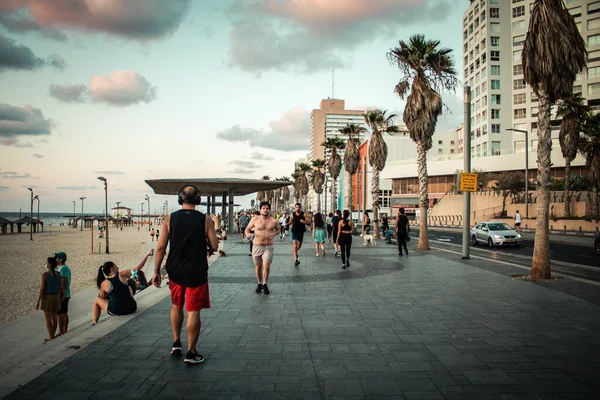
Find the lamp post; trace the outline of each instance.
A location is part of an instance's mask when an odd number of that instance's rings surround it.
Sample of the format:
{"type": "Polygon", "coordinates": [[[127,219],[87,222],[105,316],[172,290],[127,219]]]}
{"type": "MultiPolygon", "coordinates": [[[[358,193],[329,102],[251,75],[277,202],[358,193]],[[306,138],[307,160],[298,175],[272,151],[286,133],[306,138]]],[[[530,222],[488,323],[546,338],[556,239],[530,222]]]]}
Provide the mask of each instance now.
{"type": "Polygon", "coordinates": [[[38,222],[40,219],[40,200],[39,195],[35,195],[37,196],[34,196],[34,200],[37,200],[37,216],[38,222]]]}
{"type": "Polygon", "coordinates": [[[523,130],[512,128],[508,128],[507,131],[512,131],[522,133],[526,134],[525,135],[525,217],[528,218],[528,132],[527,130],[523,130]]]}
{"type": "Polygon", "coordinates": [[[96,179],[103,181],[104,182],[105,196],[105,220],[106,240],[106,254],[109,254],[109,236],[108,215],[108,210],[107,189],[107,179],[101,176],[96,179]]]}
{"type": "Polygon", "coordinates": [[[75,228],[75,213],[76,201],[72,201],[73,203],[73,228],[75,228]]]}
{"type": "Polygon", "coordinates": [[[81,207],[81,215],[82,219],[81,224],[81,231],[83,230],[84,220],[84,200],[87,198],[83,196],[79,198],[80,199],[82,203],[81,207]]]}
{"type": "Polygon", "coordinates": [[[151,230],[150,209],[150,199],[148,195],[145,195],[145,199],[147,200],[148,204],[148,218],[149,224],[148,228],[149,232],[151,230]]]}
{"type": "Polygon", "coordinates": [[[141,205],[140,221],[140,225],[142,225],[143,220],[144,208],[144,202],[142,202],[141,205]]]}
{"type": "Polygon", "coordinates": [[[31,196],[30,207],[31,205],[30,214],[30,240],[33,240],[33,200],[34,198],[33,193],[33,189],[28,187],[29,192],[30,191],[31,196]]]}

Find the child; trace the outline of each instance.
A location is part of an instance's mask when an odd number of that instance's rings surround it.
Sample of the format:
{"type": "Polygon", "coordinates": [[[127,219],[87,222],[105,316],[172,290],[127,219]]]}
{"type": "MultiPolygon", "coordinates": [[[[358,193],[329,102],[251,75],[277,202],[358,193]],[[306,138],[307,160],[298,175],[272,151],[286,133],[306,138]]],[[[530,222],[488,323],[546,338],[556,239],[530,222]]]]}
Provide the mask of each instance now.
{"type": "Polygon", "coordinates": [[[319,257],[319,247],[321,250],[324,257],[325,255],[325,244],[326,238],[325,224],[321,213],[316,213],[313,217],[312,229],[313,233],[313,237],[315,244],[316,252],[316,256],[319,257]]]}

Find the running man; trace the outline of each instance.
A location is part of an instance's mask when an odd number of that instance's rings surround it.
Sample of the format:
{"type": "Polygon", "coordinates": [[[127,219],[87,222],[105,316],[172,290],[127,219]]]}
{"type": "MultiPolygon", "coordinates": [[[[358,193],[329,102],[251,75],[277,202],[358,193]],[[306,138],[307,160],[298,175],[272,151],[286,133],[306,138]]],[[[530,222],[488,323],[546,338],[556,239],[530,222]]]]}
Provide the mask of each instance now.
{"type": "Polygon", "coordinates": [[[263,200],[260,204],[260,215],[252,219],[244,232],[247,238],[253,237],[251,232],[253,229],[254,235],[252,255],[255,266],[255,271],[258,285],[255,291],[257,294],[262,292],[266,295],[271,294],[267,284],[274,252],[273,250],[274,238],[279,230],[279,224],[277,220],[270,215],[270,203],[263,200]]]}
{"type": "Polygon", "coordinates": [[[295,266],[297,266],[301,263],[298,259],[298,252],[301,248],[304,234],[306,230],[305,219],[304,213],[301,209],[302,207],[300,203],[296,203],[294,211],[288,224],[292,226],[291,230],[292,234],[291,233],[293,248],[293,255],[295,262],[295,266]]]}
{"type": "Polygon", "coordinates": [[[519,210],[516,210],[516,213],[514,217],[515,221],[515,230],[520,234],[521,234],[521,230],[520,227],[522,222],[520,212],[519,214],[519,210]]]}

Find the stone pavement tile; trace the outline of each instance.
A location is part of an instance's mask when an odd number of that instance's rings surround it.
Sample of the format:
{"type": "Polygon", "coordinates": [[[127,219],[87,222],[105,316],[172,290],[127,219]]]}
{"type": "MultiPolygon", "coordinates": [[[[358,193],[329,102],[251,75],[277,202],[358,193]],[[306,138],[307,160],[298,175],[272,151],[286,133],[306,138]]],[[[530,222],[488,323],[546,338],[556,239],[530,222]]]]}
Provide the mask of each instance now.
{"type": "Polygon", "coordinates": [[[364,394],[362,385],[360,380],[336,380],[324,379],[320,381],[323,386],[324,384],[325,394],[327,397],[334,396],[361,396],[364,394]]]}
{"type": "Polygon", "coordinates": [[[432,391],[437,389],[434,383],[429,379],[407,379],[399,378],[401,379],[389,380],[363,380],[361,381],[365,395],[393,395],[407,391],[432,391]]]}
{"type": "Polygon", "coordinates": [[[518,382],[504,371],[492,370],[486,371],[480,370],[461,370],[462,374],[474,385],[512,384],[516,384],[518,382]]]}
{"type": "Polygon", "coordinates": [[[446,398],[440,391],[436,390],[432,390],[430,391],[407,391],[403,392],[403,394],[407,400],[442,400],[446,398]]]}

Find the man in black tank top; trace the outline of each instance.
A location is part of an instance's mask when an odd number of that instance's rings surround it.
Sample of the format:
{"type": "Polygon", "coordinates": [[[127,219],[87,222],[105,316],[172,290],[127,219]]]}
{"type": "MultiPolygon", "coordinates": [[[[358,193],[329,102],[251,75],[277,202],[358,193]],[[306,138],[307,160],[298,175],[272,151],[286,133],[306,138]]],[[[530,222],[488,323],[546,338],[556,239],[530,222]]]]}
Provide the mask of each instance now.
{"type": "Polygon", "coordinates": [[[178,355],[182,353],[182,346],[180,337],[183,321],[183,311],[184,303],[188,315],[186,327],[188,335],[188,347],[184,362],[194,364],[203,362],[204,358],[197,353],[196,346],[201,328],[200,313],[201,309],[210,307],[209,287],[207,282],[208,262],[208,249],[214,252],[218,250],[218,242],[213,221],[204,214],[196,210],[196,205],[200,204],[200,194],[195,186],[185,186],[180,190],[179,199],[182,209],[166,217],[163,226],[163,233],[160,237],[156,250],[155,264],[153,282],[155,286],[160,287],[161,281],[160,269],[168,243],[169,251],[166,264],[172,301],[172,307],[170,317],[174,339],[171,354],[178,355]]]}

